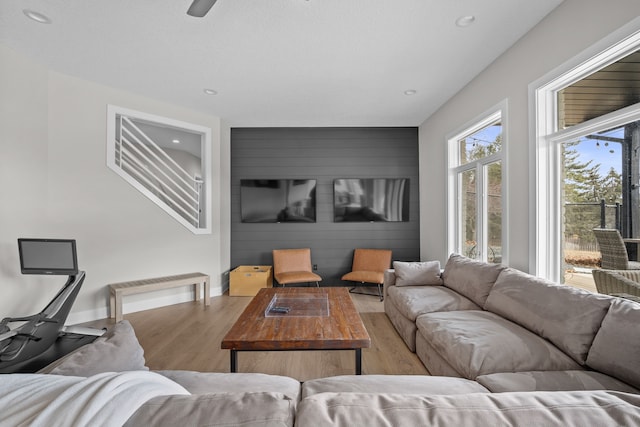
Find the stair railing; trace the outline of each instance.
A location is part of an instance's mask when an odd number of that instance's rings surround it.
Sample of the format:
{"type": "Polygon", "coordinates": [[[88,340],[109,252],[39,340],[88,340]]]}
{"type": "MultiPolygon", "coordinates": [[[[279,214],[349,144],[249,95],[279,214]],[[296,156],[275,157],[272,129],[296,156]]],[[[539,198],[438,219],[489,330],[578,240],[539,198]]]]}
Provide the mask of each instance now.
{"type": "Polygon", "coordinates": [[[197,178],[193,177],[126,116],[118,115],[119,133],[116,142],[116,165],[121,169],[136,178],[144,187],[177,213],[196,227],[200,228],[200,203],[203,181],[197,178]]]}

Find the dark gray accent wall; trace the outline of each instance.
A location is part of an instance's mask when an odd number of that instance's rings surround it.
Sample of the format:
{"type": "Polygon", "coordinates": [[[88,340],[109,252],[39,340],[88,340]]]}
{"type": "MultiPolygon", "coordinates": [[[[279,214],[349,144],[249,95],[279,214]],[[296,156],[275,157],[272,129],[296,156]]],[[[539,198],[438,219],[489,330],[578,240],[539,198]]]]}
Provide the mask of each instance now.
{"type": "Polygon", "coordinates": [[[311,247],[313,265],[317,263],[317,273],[323,277],[322,285],[336,285],[345,284],[339,278],[350,270],[354,248],[379,248],[393,250],[393,260],[416,261],[420,259],[419,227],[418,128],[235,128],[231,130],[231,266],[246,265],[272,265],[272,249],[311,247]],[[375,222],[371,223],[333,222],[333,180],[340,178],[410,178],[410,207],[409,222],[375,222]],[[240,207],[240,179],[282,179],[316,179],[316,223],[242,223],[240,207]]]}

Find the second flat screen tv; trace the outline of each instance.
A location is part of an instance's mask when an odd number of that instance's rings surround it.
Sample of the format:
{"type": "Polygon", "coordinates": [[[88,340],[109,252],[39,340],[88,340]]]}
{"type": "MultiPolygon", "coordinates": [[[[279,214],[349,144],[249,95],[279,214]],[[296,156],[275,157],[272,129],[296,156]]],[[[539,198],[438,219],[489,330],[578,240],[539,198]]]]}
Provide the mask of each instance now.
{"type": "Polygon", "coordinates": [[[409,178],[367,178],[365,179],[334,179],[334,222],[409,222],[409,178]]]}
{"type": "Polygon", "coordinates": [[[267,223],[290,222],[316,222],[316,180],[308,179],[242,179],[240,184],[241,196],[241,219],[243,223],[267,223]]]}

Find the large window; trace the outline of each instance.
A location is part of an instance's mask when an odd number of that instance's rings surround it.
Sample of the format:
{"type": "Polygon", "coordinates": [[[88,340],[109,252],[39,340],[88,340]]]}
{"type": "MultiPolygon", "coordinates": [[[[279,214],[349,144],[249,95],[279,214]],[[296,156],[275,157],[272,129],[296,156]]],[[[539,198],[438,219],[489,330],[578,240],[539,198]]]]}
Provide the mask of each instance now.
{"type": "Polygon", "coordinates": [[[506,252],[505,244],[506,218],[502,195],[505,194],[503,178],[505,136],[503,122],[507,104],[502,104],[491,112],[474,121],[449,138],[449,210],[448,219],[449,251],[459,253],[472,258],[489,262],[505,262],[506,252]]]}
{"type": "Polygon", "coordinates": [[[592,229],[597,227],[618,228],[624,237],[636,237],[640,232],[639,203],[640,165],[639,161],[640,137],[638,130],[640,114],[640,19],[637,19],[591,49],[570,61],[560,69],[532,84],[530,88],[532,106],[535,116],[532,139],[533,143],[532,170],[535,174],[532,178],[532,202],[536,209],[531,236],[531,272],[555,281],[563,282],[566,272],[597,267],[599,255],[592,229]]]}

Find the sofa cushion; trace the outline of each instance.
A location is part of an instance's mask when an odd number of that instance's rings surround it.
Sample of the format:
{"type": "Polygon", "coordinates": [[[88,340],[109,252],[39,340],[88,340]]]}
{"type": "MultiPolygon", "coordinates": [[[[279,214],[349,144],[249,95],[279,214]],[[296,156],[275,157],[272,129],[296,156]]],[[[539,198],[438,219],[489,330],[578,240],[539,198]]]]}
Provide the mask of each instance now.
{"type": "Polygon", "coordinates": [[[640,303],[616,298],[612,303],[593,342],[587,358],[587,366],[617,378],[635,387],[640,388],[640,303]]]}
{"type": "Polygon", "coordinates": [[[441,427],[464,426],[554,426],[573,427],[596,426],[640,426],[640,395],[616,392],[596,391],[577,391],[560,393],[551,392],[513,393],[474,393],[459,395],[436,395],[430,396],[377,393],[321,393],[302,400],[296,415],[296,427],[403,426],[422,426],[441,427]]]}
{"type": "Polygon", "coordinates": [[[300,382],[290,377],[275,375],[256,373],[224,373],[202,372],[175,370],[167,370],[165,371],[157,371],[157,373],[168,378],[181,385],[192,394],[229,393],[258,392],[276,392],[284,394],[288,398],[295,402],[299,401],[300,390],[300,382]]]}
{"type": "Polygon", "coordinates": [[[452,289],[468,298],[481,307],[484,306],[487,297],[499,274],[505,267],[499,264],[490,264],[470,259],[457,254],[452,254],[449,258],[442,274],[444,285],[452,289]]]}
{"type": "Polygon", "coordinates": [[[145,365],[144,352],[138,341],[132,326],[126,319],[110,327],[105,334],[88,344],[81,347],[41,369],[38,373],[86,377],[105,372],[117,372],[139,370],[149,370],[145,365]]]}
{"type": "Polygon", "coordinates": [[[415,352],[418,357],[430,374],[435,376],[462,377],[462,375],[450,365],[448,358],[449,354],[445,354],[446,359],[437,352],[433,347],[430,342],[426,340],[422,333],[416,332],[415,337],[415,352]]]}
{"type": "Polygon", "coordinates": [[[155,397],[141,406],[128,420],[124,425],[125,427],[170,426],[260,426],[271,427],[294,426],[295,403],[290,399],[279,393],[252,392],[254,393],[219,393],[185,396],[175,395],[155,397]]]}
{"type": "Polygon", "coordinates": [[[419,394],[425,395],[444,394],[489,393],[487,389],[474,381],[458,378],[417,375],[344,375],[317,379],[306,381],[302,384],[302,398],[325,392],[348,392],[371,393],[381,392],[388,393],[419,394]]]}
{"type": "Polygon", "coordinates": [[[632,393],[640,393],[640,391],[610,376],[598,372],[590,371],[540,371],[509,373],[499,373],[479,376],[476,380],[492,392],[529,391],[568,391],[591,390],[608,390],[632,393]]]}
{"type": "Polygon", "coordinates": [[[403,315],[390,300],[387,296],[384,300],[384,310],[386,315],[398,334],[405,343],[407,347],[411,352],[415,352],[416,348],[416,334],[417,328],[414,320],[410,320],[403,315]]]}
{"type": "Polygon", "coordinates": [[[467,310],[477,310],[481,308],[465,297],[443,286],[412,286],[402,287],[392,286],[387,291],[387,297],[403,316],[414,322],[420,314],[442,311],[467,310]]]}
{"type": "Polygon", "coordinates": [[[581,369],[580,365],[546,340],[520,326],[493,313],[482,311],[455,311],[425,314],[418,317],[416,322],[418,331],[433,347],[438,354],[450,363],[453,368],[466,378],[473,379],[480,375],[501,372],[512,372],[542,370],[564,370],[581,369]]]}
{"type": "Polygon", "coordinates": [[[437,261],[417,262],[406,262],[394,261],[393,265],[396,276],[395,286],[402,286],[436,285],[442,285],[443,282],[441,277],[440,262],[436,260],[437,261]]]}
{"type": "Polygon", "coordinates": [[[572,287],[553,283],[508,267],[499,276],[489,295],[484,308],[514,322],[547,339],[578,362],[584,364],[590,347],[603,319],[609,308],[612,298],[572,287]]]}

